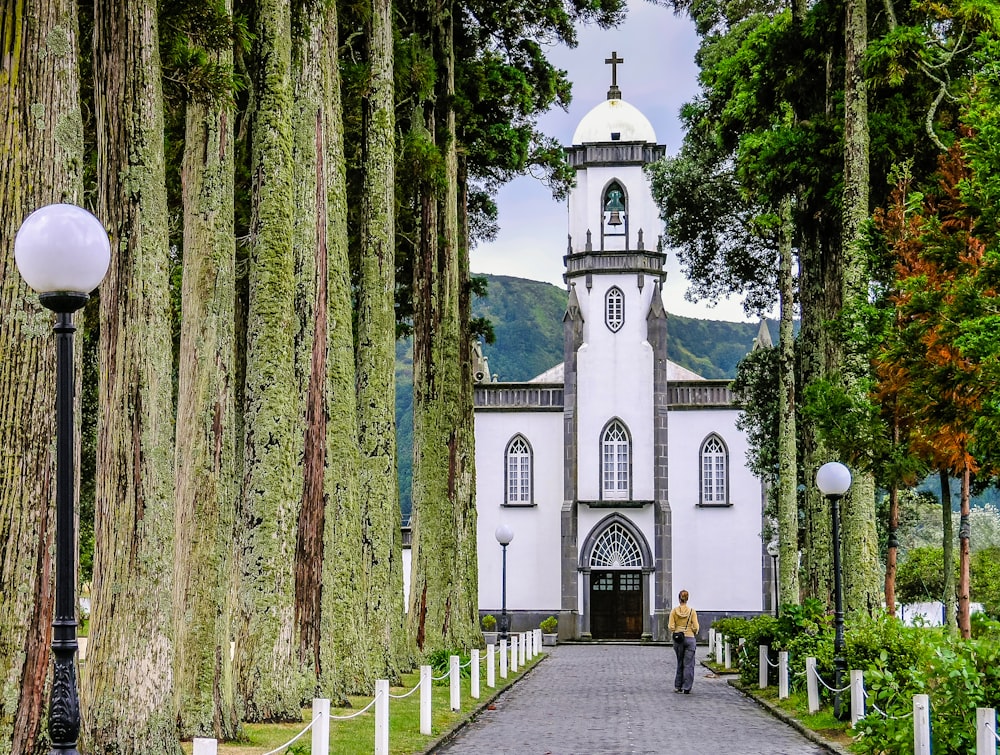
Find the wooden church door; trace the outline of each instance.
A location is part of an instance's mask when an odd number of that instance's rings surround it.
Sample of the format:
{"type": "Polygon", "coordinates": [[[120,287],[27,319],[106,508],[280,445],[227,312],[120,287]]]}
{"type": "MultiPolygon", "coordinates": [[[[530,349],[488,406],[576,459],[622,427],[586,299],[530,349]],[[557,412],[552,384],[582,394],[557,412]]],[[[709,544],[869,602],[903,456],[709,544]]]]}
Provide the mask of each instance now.
{"type": "Polygon", "coordinates": [[[590,618],[591,636],[596,639],[639,639],[642,634],[642,618],[643,600],[641,571],[615,571],[591,572],[590,618]]]}

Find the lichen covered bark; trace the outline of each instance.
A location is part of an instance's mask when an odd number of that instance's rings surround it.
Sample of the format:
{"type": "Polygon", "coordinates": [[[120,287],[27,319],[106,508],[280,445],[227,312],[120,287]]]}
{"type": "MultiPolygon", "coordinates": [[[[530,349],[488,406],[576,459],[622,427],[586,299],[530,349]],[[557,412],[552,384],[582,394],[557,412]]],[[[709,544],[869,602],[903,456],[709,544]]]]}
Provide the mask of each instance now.
{"type": "Polygon", "coordinates": [[[362,521],[358,501],[358,433],[352,305],[347,237],[346,175],[337,48],[336,4],[318,0],[303,4],[293,54],[295,82],[296,249],[299,291],[310,291],[312,316],[302,319],[301,332],[311,323],[311,349],[299,349],[302,378],[306,409],[306,463],[297,560],[297,616],[301,633],[300,652],[316,673],[320,696],[338,700],[350,693],[370,690],[377,671],[369,657],[370,635],[364,622],[367,572],[362,566],[362,521]]]}
{"type": "Polygon", "coordinates": [[[300,703],[311,685],[299,664],[299,644],[294,614],[295,590],[294,572],[297,524],[302,485],[302,440],[299,394],[295,377],[295,280],[292,241],[293,226],[292,159],[291,19],[289,5],[281,0],[258,0],[255,9],[251,122],[252,164],[249,295],[246,330],[246,362],[243,452],[244,476],[239,516],[241,585],[236,637],[237,688],[247,721],[300,720],[300,703]]]}
{"type": "Polygon", "coordinates": [[[468,338],[468,257],[459,210],[460,185],[454,108],[454,65],[452,3],[429,8],[432,45],[439,77],[435,107],[431,111],[427,127],[444,158],[443,185],[437,192],[424,185],[421,246],[414,265],[414,390],[412,568],[408,619],[410,635],[420,652],[480,644],[477,616],[472,405],[471,350],[468,338]]]}
{"type": "Polygon", "coordinates": [[[356,671],[394,678],[407,659],[403,629],[402,556],[396,463],[395,420],[395,340],[394,129],[392,3],[388,0],[373,0],[367,37],[369,78],[363,104],[366,120],[363,147],[363,179],[360,242],[360,283],[358,292],[357,395],[360,458],[359,489],[361,494],[363,563],[369,577],[362,582],[367,600],[363,617],[371,637],[367,666],[356,671]]]}
{"type": "Polygon", "coordinates": [[[0,472],[0,754],[32,752],[45,739],[41,729],[51,641],[54,515],[55,357],[51,313],[41,307],[15,269],[13,247],[16,231],[25,217],[38,207],[55,202],[82,204],[83,135],[80,111],[76,4],[65,0],[9,5],[0,22],[0,203],[0,387],[0,448],[4,449],[0,472]]]}
{"type": "MultiPolygon", "coordinates": [[[[845,28],[844,145],[845,155],[843,201],[843,295],[844,309],[848,316],[867,300],[868,285],[862,248],[863,226],[871,211],[869,205],[869,122],[866,83],[863,68],[867,39],[867,0],[847,0],[845,28]]],[[[854,479],[844,511],[844,534],[842,548],[844,571],[844,597],[846,610],[874,614],[883,604],[882,573],[877,536],[874,473],[858,466],[852,470],[854,479]]],[[[871,369],[867,358],[848,342],[845,346],[842,373],[846,390],[864,402],[871,369]]]]}
{"type": "Polygon", "coordinates": [[[84,750],[114,755],[179,753],[172,689],[172,587],[174,540],[173,417],[171,394],[171,356],[168,287],[169,251],[163,143],[163,117],[156,3],[148,0],[126,3],[99,0],[95,3],[94,70],[101,94],[96,103],[98,166],[98,215],[109,227],[112,243],[112,261],[101,290],[99,413],[94,573],[88,671],[83,677],[84,750]]]}
{"type": "MultiPolygon", "coordinates": [[[[239,731],[230,648],[234,604],[233,586],[235,561],[232,544],[236,497],[234,377],[235,277],[233,110],[225,94],[195,99],[187,105],[182,180],[184,223],[182,297],[175,468],[176,492],[174,586],[174,666],[177,719],[181,736],[233,739],[239,731]]],[[[220,66],[231,64],[231,53],[214,55],[220,66]]]]}
{"type": "Polygon", "coordinates": [[[780,562],[779,575],[778,605],[800,603],[798,556],[798,471],[796,451],[796,391],[794,369],[794,291],[792,267],[793,232],[791,218],[792,200],[787,195],[780,203],[779,264],[780,313],[779,336],[779,387],[778,410],[779,414],[778,461],[779,467],[777,512],[780,562]]]}

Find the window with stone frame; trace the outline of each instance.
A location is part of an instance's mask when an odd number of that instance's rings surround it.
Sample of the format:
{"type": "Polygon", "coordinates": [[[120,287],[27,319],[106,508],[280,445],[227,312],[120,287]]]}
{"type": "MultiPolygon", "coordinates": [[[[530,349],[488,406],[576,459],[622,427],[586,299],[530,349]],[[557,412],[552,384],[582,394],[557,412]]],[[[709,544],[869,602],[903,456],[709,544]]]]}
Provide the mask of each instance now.
{"type": "Polygon", "coordinates": [[[505,456],[505,504],[510,505],[529,505],[533,504],[532,495],[532,451],[526,439],[521,435],[516,435],[508,444],[505,456]]]}
{"type": "Polygon", "coordinates": [[[616,420],[609,424],[602,435],[601,444],[601,477],[602,499],[628,499],[630,492],[630,441],[628,433],[624,425],[620,421],[616,420]]]}
{"type": "Polygon", "coordinates": [[[722,439],[717,434],[711,434],[702,445],[700,455],[700,473],[701,505],[725,505],[729,504],[728,495],[728,451],[722,439]]]}
{"type": "Polygon", "coordinates": [[[616,332],[621,329],[625,322],[624,303],[624,295],[621,289],[616,286],[612,286],[608,291],[605,297],[605,313],[606,325],[612,332],[616,332]]]}

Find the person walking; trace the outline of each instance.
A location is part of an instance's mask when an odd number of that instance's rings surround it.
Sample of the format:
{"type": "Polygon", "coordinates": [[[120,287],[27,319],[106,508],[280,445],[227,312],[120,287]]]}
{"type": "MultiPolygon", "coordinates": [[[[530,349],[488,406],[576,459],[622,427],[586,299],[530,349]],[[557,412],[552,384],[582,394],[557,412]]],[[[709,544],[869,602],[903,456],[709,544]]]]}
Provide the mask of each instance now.
{"type": "Polygon", "coordinates": [[[690,694],[693,685],[696,648],[696,639],[699,629],[697,614],[695,610],[688,605],[689,594],[687,590],[681,590],[678,596],[680,604],[672,609],[669,616],[668,627],[671,634],[677,662],[674,684],[674,693],[690,694]]]}

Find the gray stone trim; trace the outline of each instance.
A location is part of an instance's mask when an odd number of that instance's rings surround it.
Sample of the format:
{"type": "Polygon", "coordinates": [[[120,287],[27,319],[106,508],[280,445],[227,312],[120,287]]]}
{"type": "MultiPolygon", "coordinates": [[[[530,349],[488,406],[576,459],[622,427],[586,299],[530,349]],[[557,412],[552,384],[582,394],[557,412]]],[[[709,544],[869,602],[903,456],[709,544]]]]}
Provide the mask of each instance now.
{"type": "Polygon", "coordinates": [[[666,274],[663,268],[666,261],[666,255],[658,252],[641,250],[608,252],[586,251],[564,255],[566,269],[563,279],[567,282],[590,273],[600,273],[604,274],[638,272],[646,273],[662,281],[666,274]]]}
{"type": "Polygon", "coordinates": [[[530,409],[554,411],[561,411],[564,406],[564,388],[562,384],[554,383],[485,383],[474,386],[473,397],[475,410],[491,409],[522,410],[530,409]]]}
{"type": "Polygon", "coordinates": [[[578,460],[577,449],[577,351],[582,343],[583,318],[575,291],[575,285],[570,287],[566,314],[563,319],[564,329],[564,382],[563,386],[564,408],[564,499],[561,512],[561,541],[560,548],[561,570],[561,583],[560,636],[580,637],[581,628],[578,610],[578,521],[576,497],[578,460]]]}
{"type": "Polygon", "coordinates": [[[655,503],[650,500],[640,501],[642,500],[608,500],[579,500],[577,504],[587,506],[590,508],[624,508],[628,509],[637,508],[641,508],[655,503]]]}
{"type": "Polygon", "coordinates": [[[666,146],[642,141],[631,142],[617,141],[615,142],[590,143],[565,147],[564,149],[569,165],[577,169],[592,167],[643,165],[658,161],[666,154],[666,146]]]}
{"type": "Polygon", "coordinates": [[[669,386],[668,404],[672,410],[684,407],[704,408],[713,407],[734,408],[734,404],[730,380],[693,380],[691,381],[672,381],[669,386]]]}
{"type": "Polygon", "coordinates": [[[673,589],[672,572],[672,519],[669,498],[668,471],[668,425],[669,389],[667,381],[667,317],[662,301],[662,291],[660,283],[656,281],[651,306],[647,318],[647,340],[654,352],[653,397],[654,487],[655,507],[654,511],[655,553],[655,600],[653,608],[656,619],[652,628],[654,640],[666,641],[668,632],[666,619],[672,604],[673,589]]]}
{"type": "Polygon", "coordinates": [[[591,569],[588,567],[581,567],[579,572],[582,583],[582,610],[581,617],[580,636],[587,639],[592,638],[590,622],[591,615],[590,608],[591,580],[591,569]]]}

